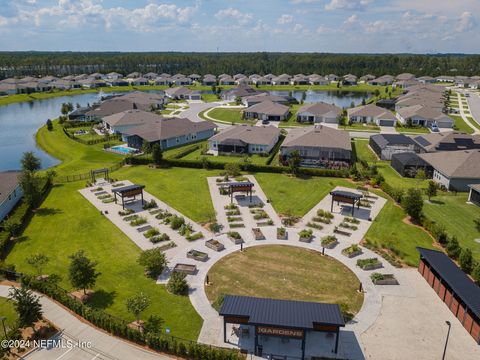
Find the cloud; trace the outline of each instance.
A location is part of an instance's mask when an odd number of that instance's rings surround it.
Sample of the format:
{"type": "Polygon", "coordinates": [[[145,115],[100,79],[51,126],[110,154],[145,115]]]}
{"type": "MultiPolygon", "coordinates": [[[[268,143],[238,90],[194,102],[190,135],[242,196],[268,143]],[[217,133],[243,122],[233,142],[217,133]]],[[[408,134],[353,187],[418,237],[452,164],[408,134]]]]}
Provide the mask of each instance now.
{"type": "Polygon", "coordinates": [[[371,4],[374,0],[332,0],[327,4],[325,6],[325,10],[329,11],[340,10],[363,10],[367,5],[371,4]]]}
{"type": "Polygon", "coordinates": [[[475,18],[471,12],[467,11],[463,12],[458,20],[458,24],[456,28],[457,33],[458,32],[464,32],[469,31],[475,28],[477,24],[475,18]]]}
{"type": "Polygon", "coordinates": [[[277,21],[278,24],[288,24],[293,22],[293,16],[291,15],[284,14],[280,16],[277,21]]]}
{"type": "Polygon", "coordinates": [[[244,13],[237,9],[233,8],[229,8],[227,9],[223,9],[219,11],[215,14],[215,17],[219,20],[223,20],[228,18],[233,19],[238,21],[238,23],[244,25],[248,23],[253,20],[253,15],[249,13],[244,13]]]}

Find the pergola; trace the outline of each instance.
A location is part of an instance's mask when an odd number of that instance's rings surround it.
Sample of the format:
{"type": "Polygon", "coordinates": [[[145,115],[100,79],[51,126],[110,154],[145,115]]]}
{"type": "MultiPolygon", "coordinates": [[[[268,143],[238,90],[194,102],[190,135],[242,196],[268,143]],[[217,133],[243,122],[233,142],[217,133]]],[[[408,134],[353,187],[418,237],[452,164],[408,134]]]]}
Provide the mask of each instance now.
{"type": "Polygon", "coordinates": [[[352,206],[352,217],[354,214],[355,205],[357,205],[357,210],[360,206],[360,201],[363,196],[363,195],[356,193],[347,191],[339,190],[335,190],[329,193],[332,197],[331,207],[331,211],[333,211],[333,205],[336,200],[338,204],[341,202],[349,204],[353,205],[352,206]]]}
{"type": "Polygon", "coordinates": [[[122,207],[124,210],[125,203],[125,199],[132,198],[133,202],[135,200],[137,195],[141,195],[142,206],[144,204],[143,193],[143,189],[146,187],[143,185],[139,185],[133,184],[135,185],[129,185],[124,187],[113,189],[112,190],[115,199],[115,203],[117,203],[117,195],[121,196],[122,202],[122,207]]]}
{"type": "Polygon", "coordinates": [[[336,335],[334,352],[337,353],[338,348],[340,328],[346,325],[338,304],[333,304],[286,300],[226,295],[219,313],[224,318],[224,342],[227,342],[227,332],[226,327],[227,323],[249,326],[253,326],[255,330],[255,354],[261,356],[263,348],[259,341],[259,336],[288,338],[301,340],[301,360],[305,359],[307,332],[314,331],[332,333],[336,335]]]}
{"type": "Polygon", "coordinates": [[[244,192],[250,195],[250,201],[252,200],[252,196],[253,188],[254,184],[250,182],[238,182],[234,183],[231,183],[227,186],[229,186],[229,191],[231,198],[231,202],[233,202],[233,193],[236,192],[244,192]]]}
{"type": "Polygon", "coordinates": [[[93,183],[95,183],[97,175],[100,174],[104,174],[104,177],[107,181],[109,178],[109,169],[107,168],[103,168],[101,169],[91,170],[90,173],[91,179],[93,183]]]}

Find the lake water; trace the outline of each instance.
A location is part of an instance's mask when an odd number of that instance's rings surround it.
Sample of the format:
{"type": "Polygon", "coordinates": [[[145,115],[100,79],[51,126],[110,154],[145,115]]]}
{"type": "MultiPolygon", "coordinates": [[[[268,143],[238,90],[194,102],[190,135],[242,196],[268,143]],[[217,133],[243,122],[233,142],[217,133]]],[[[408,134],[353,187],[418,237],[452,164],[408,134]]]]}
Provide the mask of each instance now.
{"type": "MultiPolygon", "coordinates": [[[[352,102],[356,105],[360,105],[363,99],[367,100],[370,96],[370,94],[362,92],[334,91],[311,91],[313,90],[305,91],[297,90],[290,93],[299,103],[302,99],[303,93],[305,93],[305,103],[314,103],[323,102],[335,105],[342,108],[346,108],[350,107],[352,102]]],[[[280,96],[289,96],[290,92],[288,91],[277,90],[273,90],[269,92],[271,95],[280,96]]]]}

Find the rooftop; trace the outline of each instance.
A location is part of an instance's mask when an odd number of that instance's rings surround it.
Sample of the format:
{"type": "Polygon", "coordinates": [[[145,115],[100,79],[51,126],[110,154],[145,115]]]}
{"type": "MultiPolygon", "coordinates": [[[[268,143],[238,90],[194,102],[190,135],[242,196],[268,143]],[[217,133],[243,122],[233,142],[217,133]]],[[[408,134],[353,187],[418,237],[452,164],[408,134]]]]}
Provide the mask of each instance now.
{"type": "Polygon", "coordinates": [[[436,170],[451,178],[465,178],[469,179],[480,178],[480,150],[476,149],[477,150],[471,150],[449,151],[430,153],[419,154],[420,157],[432,166],[436,170]]]}
{"type": "Polygon", "coordinates": [[[336,148],[351,151],[351,141],[348,132],[331,128],[322,125],[308,127],[296,128],[291,129],[281,147],[293,147],[297,146],[302,147],[311,147],[336,148]]]}

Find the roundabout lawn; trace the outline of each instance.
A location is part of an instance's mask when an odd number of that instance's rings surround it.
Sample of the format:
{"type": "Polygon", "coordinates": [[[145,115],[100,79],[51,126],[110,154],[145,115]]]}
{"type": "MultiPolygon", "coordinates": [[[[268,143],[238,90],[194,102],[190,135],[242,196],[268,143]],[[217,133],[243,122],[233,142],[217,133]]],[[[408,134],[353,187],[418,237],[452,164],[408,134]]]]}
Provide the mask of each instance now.
{"type": "Polygon", "coordinates": [[[246,248],[243,252],[238,251],[226,256],[213,265],[208,274],[211,285],[206,286],[206,294],[212,304],[222,294],[227,294],[293,300],[335,303],[342,304],[342,311],[356,314],[361,308],[363,301],[363,294],[357,292],[359,281],[352,271],[338,261],[330,257],[324,256],[315,251],[286,245],[265,245],[246,248]]]}

